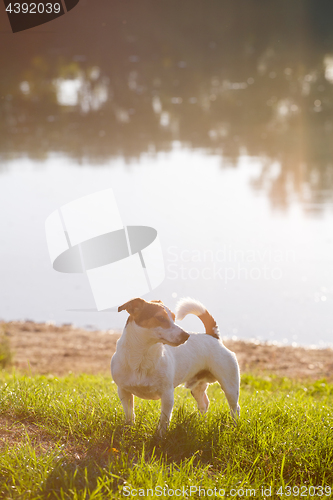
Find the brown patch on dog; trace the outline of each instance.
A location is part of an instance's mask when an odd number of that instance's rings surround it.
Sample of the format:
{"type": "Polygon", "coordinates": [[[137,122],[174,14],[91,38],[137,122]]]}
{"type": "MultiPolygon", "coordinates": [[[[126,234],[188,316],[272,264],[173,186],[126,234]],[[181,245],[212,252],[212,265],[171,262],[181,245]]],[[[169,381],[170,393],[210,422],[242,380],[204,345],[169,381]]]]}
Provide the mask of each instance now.
{"type": "Polygon", "coordinates": [[[170,327],[170,319],[166,310],[170,312],[174,320],[176,315],[165,306],[161,300],[153,300],[149,302],[140,298],[136,298],[118,307],[118,312],[125,310],[130,314],[130,316],[127,321],[126,326],[130,321],[134,320],[140,327],[151,328],[161,327],[166,329],[170,327]]]}
{"type": "Polygon", "coordinates": [[[144,299],[138,298],[136,298],[129,301],[118,307],[118,312],[120,312],[124,310],[126,310],[129,314],[134,316],[140,312],[140,311],[147,303],[144,299]]]}
{"type": "Polygon", "coordinates": [[[212,383],[216,382],[216,379],[209,370],[202,370],[197,373],[189,380],[185,383],[185,387],[191,390],[191,391],[201,383],[212,383]]]}
{"type": "Polygon", "coordinates": [[[153,300],[150,302],[162,304],[165,309],[170,312],[171,315],[173,319],[174,322],[176,318],[174,313],[166,306],[165,306],[161,300],[153,300]]]}
{"type": "Polygon", "coordinates": [[[171,315],[173,319],[174,322],[175,320],[175,315],[168,307],[164,305],[164,307],[171,315]]]}
{"type": "Polygon", "coordinates": [[[207,334],[217,339],[221,338],[220,337],[218,332],[218,328],[217,324],[215,320],[210,314],[207,310],[204,313],[197,317],[199,317],[199,318],[203,323],[205,327],[206,333],[207,334]]]}
{"type": "Polygon", "coordinates": [[[152,328],[161,327],[165,329],[170,328],[170,320],[168,314],[163,306],[159,304],[155,303],[147,303],[143,309],[140,312],[134,319],[136,323],[140,326],[147,328],[152,328]]]}
{"type": "Polygon", "coordinates": [[[204,379],[206,381],[211,383],[216,381],[216,379],[209,370],[201,370],[201,371],[197,373],[194,377],[197,381],[204,379]]]}

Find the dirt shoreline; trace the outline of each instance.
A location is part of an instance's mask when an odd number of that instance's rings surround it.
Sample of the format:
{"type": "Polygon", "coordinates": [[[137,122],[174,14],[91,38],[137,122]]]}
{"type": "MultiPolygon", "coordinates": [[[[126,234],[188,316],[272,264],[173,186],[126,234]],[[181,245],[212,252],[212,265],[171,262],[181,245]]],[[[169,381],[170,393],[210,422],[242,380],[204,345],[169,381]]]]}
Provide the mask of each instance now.
{"type": "MultiPolygon", "coordinates": [[[[110,374],[110,359],[115,350],[116,342],[120,335],[120,331],[115,330],[103,331],[89,331],[67,325],[57,326],[46,323],[41,323],[13,321],[9,322],[0,322],[0,328],[8,337],[13,355],[13,365],[17,370],[34,374],[51,374],[57,376],[65,375],[71,373],[110,374]]],[[[320,349],[286,346],[281,346],[240,340],[224,339],[224,345],[236,353],[242,372],[251,372],[259,374],[273,374],[301,379],[322,379],[333,380],[333,352],[331,348],[320,349]]]]}

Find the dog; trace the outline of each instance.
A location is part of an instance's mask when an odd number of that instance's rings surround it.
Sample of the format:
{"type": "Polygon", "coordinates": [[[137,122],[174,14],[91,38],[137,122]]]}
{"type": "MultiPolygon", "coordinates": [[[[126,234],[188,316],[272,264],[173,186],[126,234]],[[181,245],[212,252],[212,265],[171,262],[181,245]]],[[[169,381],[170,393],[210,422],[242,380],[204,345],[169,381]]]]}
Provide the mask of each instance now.
{"type": "Polygon", "coordinates": [[[240,410],[238,402],[239,396],[240,374],[236,356],[223,345],[217,324],[214,319],[200,302],[190,298],[182,299],[177,305],[176,313],[179,320],[191,313],[199,317],[205,326],[206,334],[189,334],[175,323],[175,314],[159,300],[147,301],[141,298],[135,298],[120,306],[118,312],[125,310],[130,314],[123,332],[116,346],[116,351],[111,360],[111,371],[125,414],[126,422],[130,424],[134,422],[134,396],[145,399],[157,400],[161,398],[161,413],[157,431],[161,437],[165,434],[171,417],[174,401],[174,388],[181,384],[190,389],[200,411],[203,415],[208,409],[209,401],[206,390],[209,384],[218,381],[225,394],[234,420],[239,416],[240,410]]]}

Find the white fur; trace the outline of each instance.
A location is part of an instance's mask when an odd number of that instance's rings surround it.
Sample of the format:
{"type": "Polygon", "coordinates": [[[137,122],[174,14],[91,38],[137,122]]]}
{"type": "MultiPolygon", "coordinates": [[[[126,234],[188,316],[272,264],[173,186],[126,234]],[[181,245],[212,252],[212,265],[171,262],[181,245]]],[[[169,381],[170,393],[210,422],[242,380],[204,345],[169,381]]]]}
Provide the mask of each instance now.
{"type": "Polygon", "coordinates": [[[182,299],[177,303],[176,310],[175,315],[176,313],[176,318],[180,320],[184,319],[186,315],[191,314],[198,316],[206,312],[206,308],[204,307],[202,303],[194,299],[188,297],[182,299]]]}
{"type": "MultiPolygon", "coordinates": [[[[131,424],[134,420],[134,395],[144,399],[161,399],[161,414],[158,429],[161,436],[165,433],[171,416],[174,400],[174,388],[181,384],[185,384],[190,389],[197,402],[199,410],[203,413],[207,411],[209,403],[206,390],[209,383],[217,380],[226,395],[233,418],[238,417],[240,408],[238,404],[239,390],[239,369],[235,354],[228,350],[221,341],[207,334],[200,334],[190,335],[187,341],[176,347],[169,345],[169,341],[175,342],[177,336],[184,342],[184,331],[171,320],[171,327],[167,330],[160,328],[148,329],[140,326],[133,320],[128,322],[117,344],[116,351],[111,360],[111,370],[113,378],[118,387],[118,393],[124,409],[126,421],[131,424]],[[212,375],[201,378],[196,378],[196,374],[205,370],[212,375]]],[[[179,318],[191,312],[199,315],[206,310],[201,303],[192,299],[184,299],[177,308],[179,318]]]]}

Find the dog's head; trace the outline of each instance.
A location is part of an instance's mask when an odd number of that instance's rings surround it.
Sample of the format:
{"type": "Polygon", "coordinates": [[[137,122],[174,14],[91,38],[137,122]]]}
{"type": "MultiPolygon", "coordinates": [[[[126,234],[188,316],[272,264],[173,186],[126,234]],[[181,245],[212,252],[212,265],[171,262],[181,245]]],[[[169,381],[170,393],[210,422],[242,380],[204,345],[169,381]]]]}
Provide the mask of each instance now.
{"type": "Polygon", "coordinates": [[[140,298],[135,298],[124,304],[118,308],[118,312],[125,310],[130,314],[129,321],[134,321],[137,326],[143,329],[146,336],[148,335],[151,341],[160,342],[173,346],[177,346],[182,344],[189,338],[189,334],[182,330],[179,326],[175,324],[175,316],[173,312],[164,305],[162,301],[146,301],[140,298]]]}

